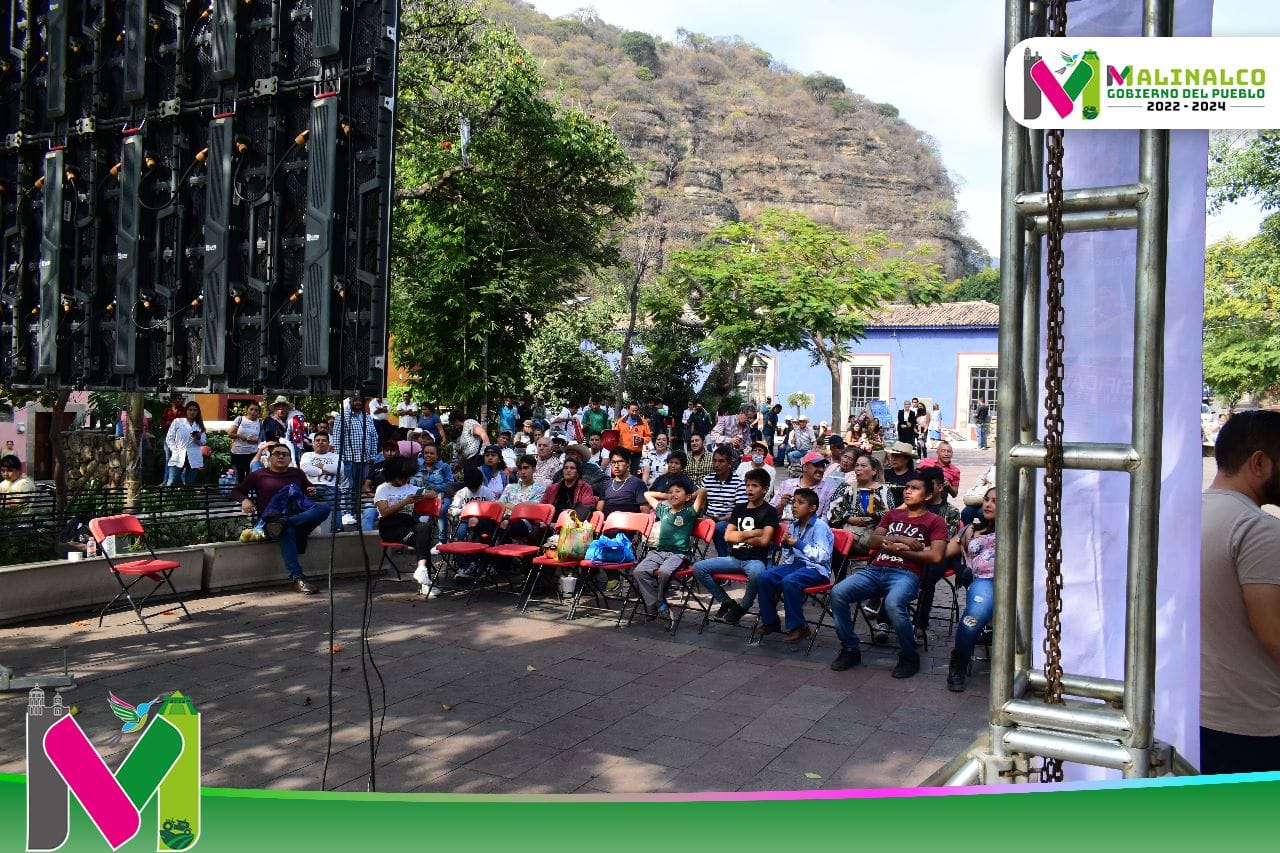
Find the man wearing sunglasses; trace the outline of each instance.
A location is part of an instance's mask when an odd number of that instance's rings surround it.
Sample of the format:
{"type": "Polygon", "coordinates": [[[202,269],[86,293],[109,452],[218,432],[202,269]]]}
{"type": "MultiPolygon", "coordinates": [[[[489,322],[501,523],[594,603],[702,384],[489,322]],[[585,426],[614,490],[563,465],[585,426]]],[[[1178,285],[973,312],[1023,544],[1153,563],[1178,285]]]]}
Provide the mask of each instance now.
{"type": "MultiPolygon", "coordinates": [[[[286,446],[277,445],[269,453],[267,467],[251,472],[231,493],[231,499],[238,501],[246,514],[253,515],[265,509],[276,494],[292,485],[308,496],[315,497],[316,491],[302,471],[295,467],[291,467],[292,453],[286,446]]],[[[295,589],[305,595],[313,595],[318,589],[306,579],[298,558],[307,548],[307,537],[333,512],[329,503],[316,503],[309,508],[293,514],[286,514],[266,524],[268,536],[278,541],[285,568],[295,589]]]]}

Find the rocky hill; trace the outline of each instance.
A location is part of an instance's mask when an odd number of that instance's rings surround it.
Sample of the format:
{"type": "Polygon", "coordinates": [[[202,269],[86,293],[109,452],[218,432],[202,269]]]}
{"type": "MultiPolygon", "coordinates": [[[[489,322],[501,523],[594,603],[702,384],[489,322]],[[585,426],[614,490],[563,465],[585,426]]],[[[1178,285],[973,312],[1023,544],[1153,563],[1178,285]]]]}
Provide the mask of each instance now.
{"type": "Polygon", "coordinates": [[[540,61],[551,92],[609,121],[648,179],[650,200],[660,200],[666,247],[693,239],[721,222],[751,216],[770,205],[798,209],[817,220],[849,231],[878,229],[909,246],[930,245],[949,279],[967,273],[966,240],[955,206],[954,188],[928,136],[899,119],[892,104],[877,104],[844,89],[842,81],[822,75],[803,76],[776,62],[765,50],[736,38],[713,38],[683,31],[677,45],[608,25],[589,11],[553,20],[519,0],[484,0],[481,7],[493,18],[512,27],[528,50],[540,61]]]}

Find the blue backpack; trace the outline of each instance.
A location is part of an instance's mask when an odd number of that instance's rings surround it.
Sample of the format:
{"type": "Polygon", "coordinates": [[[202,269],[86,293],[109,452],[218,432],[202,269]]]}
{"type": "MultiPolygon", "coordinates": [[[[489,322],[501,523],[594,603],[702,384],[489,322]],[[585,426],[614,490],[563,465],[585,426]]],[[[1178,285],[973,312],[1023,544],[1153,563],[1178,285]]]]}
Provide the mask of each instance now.
{"type": "Polygon", "coordinates": [[[635,560],[634,551],[630,540],[624,533],[619,533],[612,536],[602,536],[592,541],[585,554],[584,560],[604,564],[611,564],[631,562],[635,560]]]}

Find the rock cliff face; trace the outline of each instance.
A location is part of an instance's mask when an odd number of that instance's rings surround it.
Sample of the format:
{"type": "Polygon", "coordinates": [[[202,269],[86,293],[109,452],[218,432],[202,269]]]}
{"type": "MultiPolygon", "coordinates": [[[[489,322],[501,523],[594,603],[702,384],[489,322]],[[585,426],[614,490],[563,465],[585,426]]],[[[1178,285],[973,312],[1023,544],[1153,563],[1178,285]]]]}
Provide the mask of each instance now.
{"type": "Polygon", "coordinates": [[[736,39],[713,39],[690,33],[680,45],[657,42],[655,59],[638,66],[622,49],[623,31],[587,14],[552,20],[518,0],[491,0],[483,5],[488,14],[515,29],[524,45],[541,61],[551,92],[609,121],[646,176],[649,196],[660,200],[667,248],[694,239],[722,221],[751,217],[770,205],[797,209],[817,220],[848,231],[881,230],[908,246],[928,245],[950,279],[964,274],[965,252],[952,185],[928,137],[897,118],[893,105],[876,104],[857,94],[806,85],[806,78],[777,64],[762,49],[736,39]]]}

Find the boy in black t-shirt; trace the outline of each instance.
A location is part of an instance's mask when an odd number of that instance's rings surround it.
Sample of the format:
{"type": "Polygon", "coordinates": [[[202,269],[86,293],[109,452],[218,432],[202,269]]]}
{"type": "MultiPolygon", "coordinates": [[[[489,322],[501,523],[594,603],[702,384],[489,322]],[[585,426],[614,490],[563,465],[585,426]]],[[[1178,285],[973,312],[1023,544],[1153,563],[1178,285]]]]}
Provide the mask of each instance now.
{"type": "Polygon", "coordinates": [[[693,567],[696,578],[720,605],[717,616],[730,624],[736,624],[749,610],[755,599],[757,576],[766,569],[766,563],[774,534],[779,523],[777,510],[764,500],[771,481],[769,475],[764,469],[753,469],[746,472],[744,487],[748,501],[734,505],[724,536],[730,552],[729,556],[712,558],[700,561],[693,567]],[[716,573],[736,572],[746,574],[748,581],[742,603],[734,602],[712,575],[716,573]]]}

